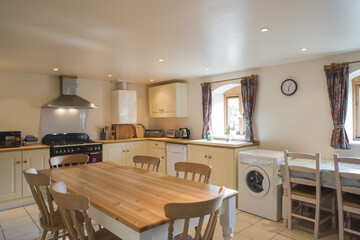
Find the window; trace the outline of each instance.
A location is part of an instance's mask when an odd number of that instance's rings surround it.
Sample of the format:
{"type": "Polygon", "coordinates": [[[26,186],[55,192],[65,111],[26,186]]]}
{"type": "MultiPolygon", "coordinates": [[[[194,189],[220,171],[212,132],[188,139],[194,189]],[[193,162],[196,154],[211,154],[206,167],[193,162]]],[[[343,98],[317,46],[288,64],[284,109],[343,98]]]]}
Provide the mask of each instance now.
{"type": "Polygon", "coordinates": [[[243,135],[245,131],[245,124],[243,116],[243,110],[241,94],[241,88],[240,86],[229,89],[228,91],[224,92],[224,101],[225,107],[224,105],[225,113],[225,125],[224,123],[225,132],[224,132],[226,135],[226,129],[229,127],[231,131],[236,133],[236,135],[243,135]]]}
{"type": "Polygon", "coordinates": [[[360,76],[355,78],[352,81],[353,99],[352,98],[353,110],[353,125],[354,133],[353,131],[354,137],[354,139],[359,140],[360,140],[360,108],[359,104],[360,98],[360,76]]]}

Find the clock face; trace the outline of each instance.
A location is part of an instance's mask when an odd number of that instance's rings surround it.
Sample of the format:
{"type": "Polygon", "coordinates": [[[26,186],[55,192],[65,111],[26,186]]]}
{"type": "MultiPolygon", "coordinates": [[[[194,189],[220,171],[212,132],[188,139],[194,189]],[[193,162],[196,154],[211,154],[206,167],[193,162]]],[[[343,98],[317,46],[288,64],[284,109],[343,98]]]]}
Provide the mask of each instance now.
{"type": "Polygon", "coordinates": [[[297,84],[294,80],[290,79],[286,79],[281,85],[281,90],[284,95],[289,96],[293,95],[296,92],[297,88],[297,84]]]}

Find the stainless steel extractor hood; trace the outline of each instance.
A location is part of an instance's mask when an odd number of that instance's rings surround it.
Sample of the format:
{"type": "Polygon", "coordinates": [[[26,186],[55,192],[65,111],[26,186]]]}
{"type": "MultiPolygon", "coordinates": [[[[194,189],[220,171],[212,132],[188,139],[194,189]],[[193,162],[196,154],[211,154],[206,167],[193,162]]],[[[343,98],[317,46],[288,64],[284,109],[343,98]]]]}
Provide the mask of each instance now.
{"type": "Polygon", "coordinates": [[[61,88],[61,95],[58,97],[54,99],[47,104],[43,105],[42,108],[67,108],[88,109],[94,109],[98,108],[95,104],[84,99],[76,95],[76,91],[77,85],[76,81],[77,77],[75,76],[70,76],[60,75],[59,78],[60,78],[61,88]]]}

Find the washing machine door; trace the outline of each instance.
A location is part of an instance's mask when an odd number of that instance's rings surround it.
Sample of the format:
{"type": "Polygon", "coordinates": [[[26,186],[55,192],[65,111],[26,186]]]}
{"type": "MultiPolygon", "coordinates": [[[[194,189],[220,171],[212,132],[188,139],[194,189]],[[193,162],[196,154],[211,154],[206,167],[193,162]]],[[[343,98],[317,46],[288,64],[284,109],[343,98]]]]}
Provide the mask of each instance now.
{"type": "Polygon", "coordinates": [[[244,183],[245,187],[252,196],[257,197],[261,197],[265,196],[268,192],[270,187],[270,180],[268,176],[264,170],[257,166],[250,166],[245,169],[244,174],[244,183]]]}

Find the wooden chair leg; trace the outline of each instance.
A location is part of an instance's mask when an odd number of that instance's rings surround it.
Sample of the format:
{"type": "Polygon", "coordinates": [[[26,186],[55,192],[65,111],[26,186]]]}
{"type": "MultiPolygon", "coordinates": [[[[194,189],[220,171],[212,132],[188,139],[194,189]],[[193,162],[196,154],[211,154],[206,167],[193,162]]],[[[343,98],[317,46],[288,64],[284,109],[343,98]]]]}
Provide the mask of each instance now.
{"type": "Polygon", "coordinates": [[[48,231],[44,230],[42,235],[41,240],[45,240],[47,236],[48,231]]]}
{"type": "Polygon", "coordinates": [[[287,204],[288,206],[287,205],[288,220],[287,218],[288,229],[290,229],[291,231],[292,227],[292,200],[290,196],[288,196],[288,200],[289,199],[287,204]]]}
{"type": "Polygon", "coordinates": [[[314,235],[314,239],[318,239],[319,235],[320,215],[320,200],[318,200],[318,202],[315,207],[315,220],[314,235]]]}
{"type": "Polygon", "coordinates": [[[345,222],[344,217],[344,212],[342,211],[338,211],[338,219],[339,225],[338,223],[339,227],[339,240],[344,240],[344,220],[345,222]]]}
{"type": "Polygon", "coordinates": [[[53,236],[53,240],[58,240],[59,232],[60,231],[55,231],[53,236]]]}

